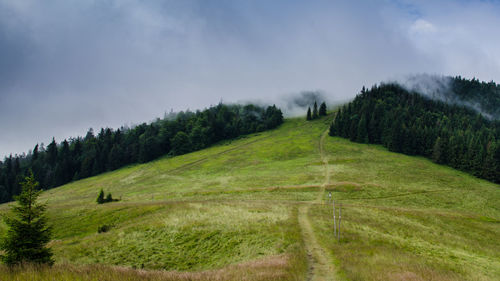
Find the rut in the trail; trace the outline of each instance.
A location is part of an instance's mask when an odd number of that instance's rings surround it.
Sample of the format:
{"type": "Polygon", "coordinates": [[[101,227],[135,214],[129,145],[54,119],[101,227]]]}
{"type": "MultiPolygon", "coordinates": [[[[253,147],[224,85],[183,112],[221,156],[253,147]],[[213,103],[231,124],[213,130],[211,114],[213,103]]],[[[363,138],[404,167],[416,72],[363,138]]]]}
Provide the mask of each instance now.
{"type": "MultiPolygon", "coordinates": [[[[310,221],[308,214],[310,208],[312,204],[308,204],[306,203],[299,207],[298,218],[306,248],[310,265],[307,279],[312,281],[335,280],[335,271],[333,263],[326,250],[319,244],[310,221]]],[[[328,132],[326,130],[322,135],[320,140],[319,147],[320,154],[325,170],[325,179],[322,185],[319,193],[314,203],[316,204],[321,203],[324,194],[325,188],[330,182],[330,172],[328,164],[328,159],[324,150],[324,142],[328,132]]]]}

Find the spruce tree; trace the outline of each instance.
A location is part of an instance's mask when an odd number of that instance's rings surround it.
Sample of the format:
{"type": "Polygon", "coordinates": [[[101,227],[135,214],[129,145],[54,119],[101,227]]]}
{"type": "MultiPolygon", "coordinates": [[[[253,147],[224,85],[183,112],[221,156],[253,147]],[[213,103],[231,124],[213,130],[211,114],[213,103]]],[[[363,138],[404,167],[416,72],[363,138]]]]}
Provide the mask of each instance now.
{"type": "Polygon", "coordinates": [[[105,201],[104,197],[104,193],[103,189],[101,189],[96,201],[97,201],[98,204],[103,204],[105,201]]]}
{"type": "Polygon", "coordinates": [[[310,107],[308,107],[306,120],[312,120],[311,111],[310,107]]]}
{"type": "Polygon", "coordinates": [[[53,138],[51,143],[47,146],[47,151],[46,153],[47,161],[51,166],[55,166],[55,165],[57,161],[57,156],[58,152],[57,145],[55,141],[55,138],[53,138]]]}
{"type": "Polygon", "coordinates": [[[312,119],[314,119],[318,118],[318,109],[316,101],[315,102],[313,108],[312,119]]]}
{"type": "Polygon", "coordinates": [[[109,193],[106,195],[105,202],[112,202],[113,200],[111,193],[109,193]]]}
{"type": "Polygon", "coordinates": [[[367,126],[366,120],[366,116],[364,115],[363,115],[360,120],[358,124],[357,132],[356,141],[362,143],[368,143],[368,135],[366,126],[367,126]]]}
{"type": "Polygon", "coordinates": [[[335,127],[335,123],[333,121],[330,125],[329,130],[329,136],[335,136],[337,135],[337,131],[335,127]]]}
{"type": "Polygon", "coordinates": [[[435,162],[440,164],[443,163],[442,158],[443,158],[442,155],[443,154],[442,149],[442,139],[439,137],[438,137],[435,142],[433,147],[432,154],[432,160],[435,162]]]}
{"type": "Polygon", "coordinates": [[[324,102],[322,102],[319,109],[319,116],[326,116],[327,114],[327,110],[326,103],[324,102]]]}
{"type": "Polygon", "coordinates": [[[39,145],[37,144],[33,150],[32,157],[32,161],[36,161],[38,159],[39,153],[39,145]]]}
{"type": "Polygon", "coordinates": [[[20,195],[15,197],[17,204],[11,208],[11,215],[4,218],[4,222],[9,228],[0,248],[4,251],[4,255],[0,258],[8,265],[14,265],[24,262],[53,264],[52,255],[51,250],[45,246],[50,241],[51,229],[47,224],[47,220],[45,215],[46,205],[38,203],[37,199],[41,192],[38,188],[39,184],[35,179],[32,171],[22,184],[22,191],[20,195]]]}

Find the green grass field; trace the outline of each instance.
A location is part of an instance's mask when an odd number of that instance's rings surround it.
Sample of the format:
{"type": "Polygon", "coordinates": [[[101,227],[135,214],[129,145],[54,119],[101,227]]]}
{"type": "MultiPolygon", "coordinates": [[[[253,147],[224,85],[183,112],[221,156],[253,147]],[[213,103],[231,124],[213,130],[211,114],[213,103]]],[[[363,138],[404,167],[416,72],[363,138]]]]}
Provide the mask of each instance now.
{"type": "MultiPolygon", "coordinates": [[[[53,228],[53,240],[50,244],[55,255],[56,266],[49,268],[26,267],[14,269],[0,268],[0,280],[207,280],[377,280],[498,280],[500,273],[500,186],[421,158],[392,153],[379,146],[352,143],[341,138],[321,137],[330,124],[331,117],[309,122],[298,119],[289,119],[278,129],[222,143],[204,150],[172,158],[164,158],[145,164],[132,166],[69,184],[43,193],[40,200],[48,203],[48,216],[53,228]],[[299,219],[301,206],[308,206],[306,214],[318,243],[333,268],[328,278],[317,274],[317,258],[307,250],[311,242],[299,219]],[[331,206],[325,204],[328,191],[342,206],[341,242],[333,238],[333,226],[331,206]],[[98,205],[95,200],[101,188],[122,201],[98,205]],[[110,231],[97,233],[98,226],[109,225],[110,231]]],[[[9,207],[5,204],[0,206],[0,213],[5,213],[9,207]]],[[[0,235],[6,231],[1,222],[0,235]]]]}

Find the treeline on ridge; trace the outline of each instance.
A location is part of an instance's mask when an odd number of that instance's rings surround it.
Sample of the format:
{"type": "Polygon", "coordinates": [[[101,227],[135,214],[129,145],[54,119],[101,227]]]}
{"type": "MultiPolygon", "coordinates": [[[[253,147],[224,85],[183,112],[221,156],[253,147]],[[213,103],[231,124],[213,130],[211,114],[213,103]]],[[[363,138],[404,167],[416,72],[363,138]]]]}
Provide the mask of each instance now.
{"type": "Polygon", "coordinates": [[[351,102],[340,109],[330,127],[330,135],[348,138],[352,141],[363,143],[382,144],[391,151],[399,152],[410,155],[420,155],[430,158],[437,163],[444,164],[500,184],[500,122],[496,120],[490,120],[473,110],[464,106],[454,105],[430,99],[414,92],[409,92],[399,85],[395,84],[385,84],[380,86],[375,86],[368,90],[363,89],[359,95],[351,102]]]}
{"type": "Polygon", "coordinates": [[[16,156],[11,155],[0,162],[0,203],[9,201],[21,191],[20,183],[31,169],[43,189],[49,189],[76,180],[96,175],[108,171],[114,170],[129,164],[147,162],[164,155],[178,155],[201,149],[222,140],[232,139],[241,135],[258,132],[274,128],[283,123],[283,115],[280,109],[275,106],[262,107],[250,104],[246,105],[226,105],[221,103],[202,111],[177,113],[174,118],[164,117],[148,124],[144,123],[132,128],[122,128],[115,130],[109,128],[103,129],[96,136],[91,128],[84,138],[80,137],[64,140],[58,144],[54,139],[46,148],[37,144],[32,151],[26,155],[16,156]]]}
{"type": "Polygon", "coordinates": [[[500,85],[492,81],[488,82],[480,81],[475,78],[469,80],[460,76],[452,78],[450,77],[451,81],[449,90],[451,94],[457,96],[460,101],[466,102],[472,105],[476,105],[489,116],[490,116],[494,119],[500,119],[500,85]]]}

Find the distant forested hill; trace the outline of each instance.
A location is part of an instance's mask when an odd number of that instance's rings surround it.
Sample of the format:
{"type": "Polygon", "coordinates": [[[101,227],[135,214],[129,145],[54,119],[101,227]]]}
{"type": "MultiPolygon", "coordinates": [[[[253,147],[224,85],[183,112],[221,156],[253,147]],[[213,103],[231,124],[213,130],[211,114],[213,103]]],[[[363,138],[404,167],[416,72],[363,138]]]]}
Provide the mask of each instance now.
{"type": "Polygon", "coordinates": [[[201,111],[191,112],[181,112],[173,116],[157,120],[149,124],[144,123],[129,129],[124,127],[114,130],[109,128],[103,129],[95,136],[93,130],[89,130],[84,138],[78,137],[65,140],[58,144],[54,140],[46,147],[36,145],[28,155],[7,157],[0,164],[0,203],[12,200],[12,196],[19,194],[21,188],[19,184],[23,179],[29,169],[33,171],[37,180],[41,183],[42,188],[47,189],[67,183],[71,181],[92,176],[119,168],[132,163],[144,163],[164,155],[178,155],[201,149],[222,140],[232,139],[241,135],[258,132],[274,128],[283,123],[282,111],[275,106],[270,106],[266,108],[254,105],[228,105],[220,104],[201,111]]]}
{"type": "Polygon", "coordinates": [[[459,77],[453,79],[452,89],[464,102],[451,104],[424,96],[416,92],[410,92],[405,88],[397,84],[384,84],[380,86],[375,86],[368,90],[363,89],[359,95],[350,103],[341,108],[338,112],[330,128],[330,135],[344,137],[356,142],[382,144],[390,150],[411,155],[421,155],[427,157],[440,164],[445,164],[460,170],[466,171],[484,179],[500,183],[500,122],[490,118],[486,118],[476,109],[466,106],[469,104],[480,105],[480,111],[484,111],[491,116],[498,114],[500,97],[499,86],[494,83],[481,83],[476,80],[466,80],[459,77]]]}

